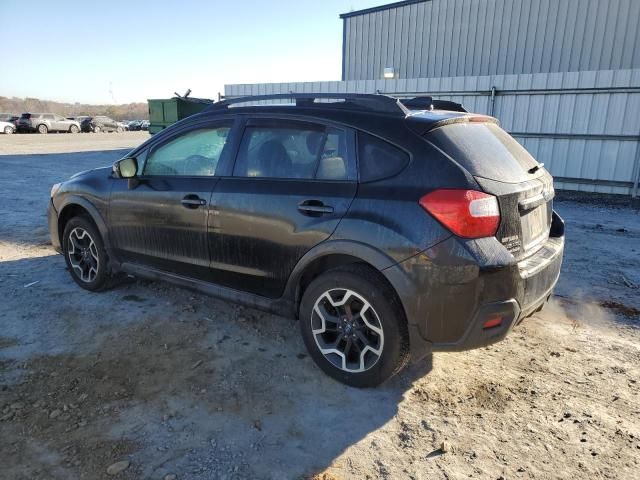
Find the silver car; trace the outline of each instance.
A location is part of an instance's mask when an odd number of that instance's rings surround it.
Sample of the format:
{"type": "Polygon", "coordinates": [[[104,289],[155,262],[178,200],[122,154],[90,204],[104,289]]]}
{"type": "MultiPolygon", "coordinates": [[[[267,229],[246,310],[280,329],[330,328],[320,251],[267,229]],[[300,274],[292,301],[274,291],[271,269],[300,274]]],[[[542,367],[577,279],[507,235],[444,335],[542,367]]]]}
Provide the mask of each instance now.
{"type": "Polygon", "coordinates": [[[23,113],[17,123],[17,128],[19,132],[36,132],[43,134],[54,131],[61,132],[78,133],[80,130],[80,125],[78,121],[68,119],[59,115],[50,113],[23,113]]]}

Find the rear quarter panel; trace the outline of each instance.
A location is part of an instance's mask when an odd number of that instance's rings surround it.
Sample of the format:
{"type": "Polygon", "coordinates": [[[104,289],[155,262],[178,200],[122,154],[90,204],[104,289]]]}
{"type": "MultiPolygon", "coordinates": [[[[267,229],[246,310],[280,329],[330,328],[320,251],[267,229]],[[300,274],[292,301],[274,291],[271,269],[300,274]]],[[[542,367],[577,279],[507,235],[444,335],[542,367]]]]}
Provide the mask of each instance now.
{"type": "Polygon", "coordinates": [[[421,207],[419,203],[420,198],[430,191],[439,188],[479,188],[473,178],[442,152],[405,127],[391,132],[382,138],[410,153],[410,163],[395,176],[377,181],[359,184],[356,196],[350,208],[332,238],[337,239],[347,239],[364,243],[382,251],[391,259],[391,264],[400,262],[450,237],[451,233],[421,207]]]}

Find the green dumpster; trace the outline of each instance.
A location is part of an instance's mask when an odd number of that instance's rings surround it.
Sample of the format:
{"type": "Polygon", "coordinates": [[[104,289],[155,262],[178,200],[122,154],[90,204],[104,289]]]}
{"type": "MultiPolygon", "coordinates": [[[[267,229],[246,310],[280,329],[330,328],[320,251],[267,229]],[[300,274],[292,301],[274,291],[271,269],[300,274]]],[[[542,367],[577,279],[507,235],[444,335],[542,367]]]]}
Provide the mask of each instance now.
{"type": "Polygon", "coordinates": [[[149,111],[149,133],[154,134],[159,132],[165,128],[178,121],[192,115],[200,112],[208,106],[212,104],[212,100],[206,99],[178,97],[167,99],[148,99],[149,111]]]}

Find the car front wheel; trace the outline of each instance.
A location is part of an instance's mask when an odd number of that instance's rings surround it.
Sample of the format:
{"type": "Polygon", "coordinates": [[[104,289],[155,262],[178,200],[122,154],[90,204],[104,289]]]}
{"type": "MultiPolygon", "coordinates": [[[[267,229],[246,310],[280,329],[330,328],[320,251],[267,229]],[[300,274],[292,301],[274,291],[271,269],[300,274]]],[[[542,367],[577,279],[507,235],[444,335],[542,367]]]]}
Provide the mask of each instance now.
{"type": "Polygon", "coordinates": [[[408,359],[408,334],[404,315],[394,293],[378,272],[368,267],[357,265],[327,271],[312,281],[304,293],[300,307],[300,326],[303,339],[311,357],[324,372],[333,378],[348,385],[361,388],[374,387],[388,379],[403,367],[408,359]]]}
{"type": "Polygon", "coordinates": [[[13,134],[14,132],[14,128],[10,126],[6,126],[4,129],[4,133],[7,134],[13,134]]]}
{"type": "Polygon", "coordinates": [[[48,132],[48,128],[46,125],[42,124],[37,127],[37,131],[41,134],[47,134],[48,132]]]}
{"type": "Polygon", "coordinates": [[[107,255],[100,234],[90,218],[83,216],[77,216],[68,221],[65,227],[63,235],[63,251],[68,268],[75,282],[83,288],[92,291],[98,291],[104,289],[107,285],[109,277],[107,266],[107,255]]]}
{"type": "Polygon", "coordinates": [[[79,132],[79,128],[75,125],[72,125],[70,128],[70,133],[75,134],[79,132]]]}

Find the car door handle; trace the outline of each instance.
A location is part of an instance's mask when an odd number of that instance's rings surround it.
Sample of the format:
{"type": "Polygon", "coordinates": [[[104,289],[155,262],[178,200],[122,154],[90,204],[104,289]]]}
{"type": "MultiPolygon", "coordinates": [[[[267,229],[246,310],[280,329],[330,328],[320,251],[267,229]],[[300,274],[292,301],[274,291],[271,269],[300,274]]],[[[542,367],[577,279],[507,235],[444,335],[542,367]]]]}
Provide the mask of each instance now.
{"type": "Polygon", "coordinates": [[[186,195],[181,201],[182,205],[186,208],[194,209],[207,204],[207,201],[198,197],[197,195],[186,195]]]}
{"type": "Polygon", "coordinates": [[[320,216],[320,215],[333,213],[334,211],[333,207],[326,205],[322,202],[318,200],[308,200],[301,202],[298,206],[298,210],[302,213],[306,215],[313,216],[320,216]]]}

